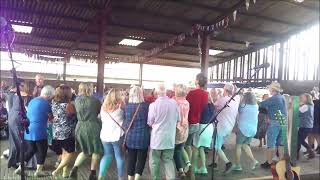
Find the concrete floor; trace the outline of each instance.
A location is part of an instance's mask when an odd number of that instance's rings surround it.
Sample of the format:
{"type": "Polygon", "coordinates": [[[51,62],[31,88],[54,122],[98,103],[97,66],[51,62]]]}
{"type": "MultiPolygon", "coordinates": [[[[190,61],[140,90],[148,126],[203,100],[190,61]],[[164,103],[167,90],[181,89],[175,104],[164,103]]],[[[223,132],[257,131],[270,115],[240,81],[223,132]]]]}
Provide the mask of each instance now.
{"type": "MultiPolygon", "coordinates": [[[[244,153],[241,160],[243,168],[243,172],[241,173],[232,172],[227,175],[223,175],[224,166],[223,162],[219,163],[218,170],[214,171],[214,180],[253,180],[268,179],[272,179],[270,171],[258,168],[257,170],[253,171],[250,170],[250,162],[244,153]]],[[[298,164],[301,168],[301,173],[304,174],[301,178],[303,180],[320,180],[320,164],[320,157],[318,154],[315,159],[311,160],[307,160],[302,156],[298,164]]],[[[16,180],[20,179],[19,176],[14,175],[12,169],[7,169],[6,159],[0,159],[0,180],[16,180]]],[[[234,162],[234,153],[235,135],[231,135],[228,139],[225,144],[226,148],[226,153],[230,160],[234,162]]],[[[265,147],[261,148],[257,147],[259,141],[255,140],[252,143],[252,147],[253,153],[257,160],[261,162],[265,161],[264,153],[265,147]]],[[[53,165],[57,157],[49,150],[48,155],[45,166],[45,170],[49,173],[54,169],[53,165]]],[[[89,161],[87,161],[84,166],[80,168],[78,176],[79,176],[78,180],[86,180],[89,174],[89,161]]],[[[116,180],[116,173],[114,161],[111,168],[108,172],[106,179],[111,180],[116,180]]],[[[52,179],[51,176],[40,178],[35,178],[32,176],[33,172],[31,169],[31,171],[27,171],[28,175],[27,180],[31,179],[44,180],[52,179]]],[[[150,176],[150,173],[147,162],[143,175],[143,179],[148,180],[150,176]]],[[[206,180],[211,179],[211,170],[212,169],[208,168],[209,174],[206,176],[197,176],[196,180],[206,180]]],[[[8,148],[8,144],[6,140],[0,140],[0,146],[1,154],[4,149],[8,148]]],[[[211,154],[208,154],[207,163],[211,163],[211,154]]]]}

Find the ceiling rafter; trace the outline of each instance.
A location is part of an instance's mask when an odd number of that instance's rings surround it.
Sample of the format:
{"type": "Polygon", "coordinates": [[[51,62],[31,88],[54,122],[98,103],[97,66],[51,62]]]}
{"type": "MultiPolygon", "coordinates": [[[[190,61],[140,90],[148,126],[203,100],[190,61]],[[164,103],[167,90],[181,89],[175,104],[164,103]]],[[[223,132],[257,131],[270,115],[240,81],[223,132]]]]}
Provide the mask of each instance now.
{"type": "MultiPolygon", "coordinates": [[[[144,10],[135,9],[129,8],[124,8],[114,7],[112,8],[116,10],[116,12],[122,13],[120,12],[126,12],[126,13],[130,12],[131,13],[135,13],[143,15],[143,14],[149,17],[156,18],[160,19],[161,18],[165,20],[172,19],[173,19],[172,22],[179,22],[187,25],[191,27],[192,25],[197,24],[208,24],[208,22],[203,22],[203,20],[192,20],[181,17],[179,17],[168,15],[164,15],[162,14],[160,15],[156,13],[152,12],[148,12],[144,10]]],[[[239,26],[235,27],[236,26],[230,26],[227,28],[229,28],[236,31],[233,32],[240,31],[248,34],[252,33],[249,31],[253,31],[256,34],[262,37],[266,37],[269,38],[269,32],[258,31],[254,29],[247,28],[243,28],[239,26]]],[[[225,12],[227,10],[225,10],[221,12],[225,12]]],[[[218,19],[222,17],[220,17],[215,18],[218,19]]],[[[112,19],[112,21],[117,21],[113,19],[112,19]]],[[[215,20],[210,23],[217,21],[215,20]]],[[[180,32],[176,31],[178,32],[176,33],[182,33],[180,32]]],[[[225,17],[225,16],[226,15],[222,16],[225,17]]]]}
{"type": "MultiPolygon", "coordinates": [[[[21,33],[17,33],[16,36],[19,37],[26,37],[26,38],[30,37],[39,38],[46,41],[61,41],[67,43],[72,43],[75,41],[69,40],[67,40],[63,38],[46,36],[42,35],[32,34],[32,35],[21,33]]],[[[224,48],[211,46],[210,49],[220,50],[228,52],[242,52],[242,50],[235,49],[229,48],[224,48]]],[[[198,50],[198,46],[197,45],[183,44],[176,47],[188,48],[192,48],[196,50],[198,50]]],[[[159,41],[153,40],[145,39],[142,41],[158,45],[165,42],[166,41],[159,41]]],[[[98,42],[96,41],[83,40],[80,42],[94,45],[98,45],[98,42]]],[[[115,38],[126,38],[123,36],[121,36],[113,34],[107,32],[106,35],[115,38]]],[[[142,40],[138,38],[130,37],[131,39],[140,40],[142,40]]],[[[109,45],[113,45],[114,47],[114,44],[106,44],[109,45]]]]}

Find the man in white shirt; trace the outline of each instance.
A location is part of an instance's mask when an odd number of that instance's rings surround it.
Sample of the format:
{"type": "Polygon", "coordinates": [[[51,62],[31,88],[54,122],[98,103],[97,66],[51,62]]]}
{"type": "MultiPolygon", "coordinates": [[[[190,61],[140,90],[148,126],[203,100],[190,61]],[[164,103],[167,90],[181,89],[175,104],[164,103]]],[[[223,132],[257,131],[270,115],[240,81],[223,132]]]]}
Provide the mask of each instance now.
{"type": "MultiPolygon", "coordinates": [[[[226,167],[225,172],[226,173],[230,172],[232,165],[232,164],[226,156],[222,149],[221,148],[224,142],[224,138],[231,134],[232,131],[235,124],[237,115],[238,113],[238,109],[240,101],[240,97],[239,96],[235,96],[234,100],[232,100],[226,108],[219,114],[217,118],[218,122],[217,129],[217,136],[215,145],[215,149],[220,158],[226,163],[226,167]]],[[[231,84],[225,84],[224,89],[223,96],[218,99],[214,104],[218,110],[222,109],[225,105],[227,101],[229,101],[235,90],[233,85],[231,84]]]]}
{"type": "Polygon", "coordinates": [[[177,102],[172,99],[166,96],[166,90],[164,85],[159,85],[157,89],[156,88],[156,93],[158,96],[157,100],[149,106],[148,121],[148,125],[152,128],[151,132],[149,161],[152,178],[154,180],[161,180],[160,171],[160,164],[163,160],[165,170],[166,180],[175,179],[175,170],[173,162],[173,158],[175,142],[176,128],[177,121],[179,120],[179,114],[177,102]]]}

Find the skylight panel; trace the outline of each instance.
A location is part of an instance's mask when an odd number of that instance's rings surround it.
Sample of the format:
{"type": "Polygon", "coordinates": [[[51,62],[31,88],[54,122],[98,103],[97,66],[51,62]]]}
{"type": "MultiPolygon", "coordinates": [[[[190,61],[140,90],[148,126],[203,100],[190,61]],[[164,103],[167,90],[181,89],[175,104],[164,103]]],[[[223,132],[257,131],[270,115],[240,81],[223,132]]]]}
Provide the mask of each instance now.
{"type": "Polygon", "coordinates": [[[129,39],[126,38],[122,40],[118,43],[121,45],[132,46],[137,46],[143,42],[144,41],[139,40],[129,39]]]}

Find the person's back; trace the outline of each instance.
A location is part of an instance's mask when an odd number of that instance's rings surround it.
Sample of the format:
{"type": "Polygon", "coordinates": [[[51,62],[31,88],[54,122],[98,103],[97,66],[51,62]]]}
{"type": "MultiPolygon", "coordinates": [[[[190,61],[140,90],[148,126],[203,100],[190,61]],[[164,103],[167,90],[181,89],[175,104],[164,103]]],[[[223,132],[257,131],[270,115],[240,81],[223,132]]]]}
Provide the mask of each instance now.
{"type": "Polygon", "coordinates": [[[186,98],[190,105],[189,115],[188,119],[190,124],[199,124],[200,122],[201,114],[203,110],[208,103],[208,92],[200,88],[196,88],[198,89],[191,90],[188,94],[186,98]]]}
{"type": "Polygon", "coordinates": [[[190,106],[188,101],[184,98],[186,97],[175,97],[175,99],[177,103],[179,110],[180,116],[179,114],[180,120],[177,124],[176,140],[176,144],[184,143],[187,139],[188,135],[188,128],[189,124],[188,119],[188,115],[190,106]]]}
{"type": "Polygon", "coordinates": [[[124,127],[128,128],[134,114],[137,109],[138,106],[140,105],[139,109],[127,135],[127,140],[126,145],[131,148],[141,149],[146,148],[148,148],[150,141],[150,128],[147,123],[148,115],[149,103],[144,102],[142,103],[127,103],[125,107],[125,114],[124,127]]]}
{"type": "Polygon", "coordinates": [[[239,108],[239,128],[243,134],[247,137],[252,137],[256,134],[257,130],[258,120],[258,110],[259,108],[257,104],[241,104],[239,108]]]}
{"type": "MultiPolygon", "coordinates": [[[[219,120],[218,127],[218,132],[221,136],[225,136],[231,133],[232,130],[235,124],[236,118],[238,113],[238,109],[240,101],[240,97],[239,96],[235,96],[233,101],[232,99],[228,106],[217,116],[218,122],[219,120]]],[[[217,110],[220,110],[231,97],[227,96],[226,96],[219,98],[215,104],[217,106],[217,110]]]]}
{"type": "Polygon", "coordinates": [[[268,116],[270,119],[271,120],[275,121],[276,119],[275,114],[279,109],[283,115],[287,116],[287,113],[285,99],[279,92],[278,94],[274,95],[266,100],[261,102],[260,107],[266,108],[267,112],[268,112],[268,116]]]}
{"type": "Polygon", "coordinates": [[[176,128],[176,124],[178,120],[178,107],[176,101],[166,96],[162,96],[164,97],[159,97],[155,102],[150,105],[149,109],[148,120],[148,124],[152,127],[150,147],[153,149],[172,149],[174,148],[175,140],[176,128]]]}
{"type": "Polygon", "coordinates": [[[47,134],[46,130],[47,126],[47,122],[49,117],[48,115],[51,111],[51,107],[48,101],[48,100],[45,99],[41,97],[38,97],[31,100],[28,106],[27,116],[30,122],[29,129],[29,134],[25,134],[25,139],[30,140],[38,140],[45,139],[47,138],[47,134]]]}
{"type": "Polygon", "coordinates": [[[314,105],[306,104],[302,106],[298,109],[300,110],[299,112],[300,126],[299,124],[300,129],[301,127],[304,128],[313,128],[314,118],[314,105]],[[302,109],[304,110],[301,111],[301,109],[302,109]]]}
{"type": "Polygon", "coordinates": [[[97,120],[97,116],[99,113],[99,109],[100,111],[101,104],[98,100],[93,97],[89,96],[79,96],[75,101],[75,106],[77,113],[77,117],[79,122],[84,121],[88,121],[97,120]]]}

